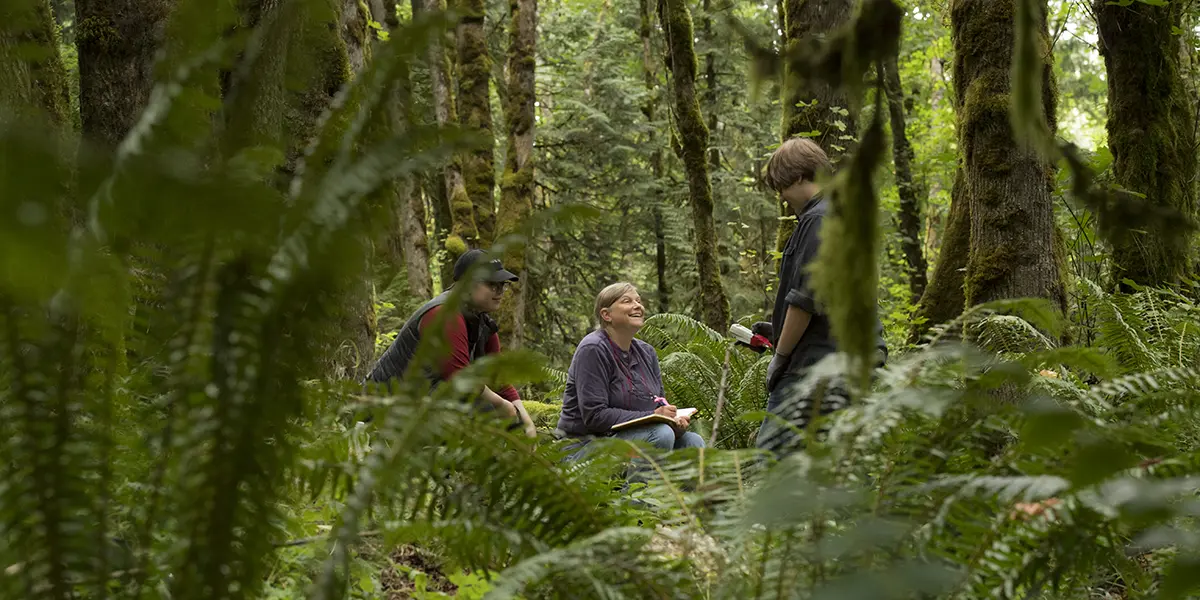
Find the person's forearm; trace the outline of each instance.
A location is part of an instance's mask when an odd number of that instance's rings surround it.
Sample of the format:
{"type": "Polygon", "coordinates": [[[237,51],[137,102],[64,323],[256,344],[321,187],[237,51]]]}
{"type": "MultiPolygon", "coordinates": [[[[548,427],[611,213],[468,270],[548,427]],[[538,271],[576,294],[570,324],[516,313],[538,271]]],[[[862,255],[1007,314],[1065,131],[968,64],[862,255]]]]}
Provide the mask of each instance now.
{"type": "Polygon", "coordinates": [[[516,410],[517,414],[523,422],[531,422],[532,420],[523,405],[521,400],[517,400],[511,402],[512,407],[516,410]]]}
{"type": "Polygon", "coordinates": [[[511,417],[518,414],[513,402],[507,400],[486,386],[484,386],[481,396],[505,416],[511,417]]]}
{"type": "Polygon", "coordinates": [[[790,356],[806,330],[811,320],[811,314],[795,305],[789,305],[775,349],[776,353],[786,356],[790,356]]]}

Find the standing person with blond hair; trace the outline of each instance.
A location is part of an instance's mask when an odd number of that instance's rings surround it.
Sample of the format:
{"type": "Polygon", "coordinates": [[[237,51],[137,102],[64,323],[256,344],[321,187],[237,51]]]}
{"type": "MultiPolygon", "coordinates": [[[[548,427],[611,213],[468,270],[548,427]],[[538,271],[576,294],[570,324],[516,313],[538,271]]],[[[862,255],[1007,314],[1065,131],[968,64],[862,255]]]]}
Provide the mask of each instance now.
{"type": "Polygon", "coordinates": [[[699,434],[687,431],[690,418],[676,414],[676,408],[666,401],[657,355],[653,347],[634,337],[644,323],[645,311],[636,287],[628,283],[615,283],[604,288],[597,297],[595,314],[599,327],[580,341],[570,364],[562,411],[557,428],[565,437],[586,438],[611,435],[623,439],[643,441],[665,450],[705,446],[699,434]],[[653,414],[658,414],[675,419],[674,425],[658,423],[611,432],[613,425],[653,414]]]}
{"type": "MultiPolygon", "coordinates": [[[[809,269],[818,255],[821,225],[830,208],[830,203],[819,182],[832,174],[833,168],[826,154],[817,143],[805,138],[792,138],[783,143],[771,156],[766,167],[765,181],[792,210],[796,217],[795,227],[784,248],[780,267],[777,295],[771,320],[775,355],[767,370],[768,410],[771,414],[760,428],[756,443],[758,447],[779,452],[794,448],[799,442],[790,429],[779,424],[779,418],[802,431],[814,416],[814,405],[819,403],[821,416],[847,406],[848,398],[840,385],[830,386],[819,399],[810,397],[795,386],[807,375],[810,368],[825,357],[838,351],[827,315],[814,296],[809,269]]],[[[882,336],[882,324],[876,318],[877,344],[881,361],[886,359],[887,348],[882,336]]]]}

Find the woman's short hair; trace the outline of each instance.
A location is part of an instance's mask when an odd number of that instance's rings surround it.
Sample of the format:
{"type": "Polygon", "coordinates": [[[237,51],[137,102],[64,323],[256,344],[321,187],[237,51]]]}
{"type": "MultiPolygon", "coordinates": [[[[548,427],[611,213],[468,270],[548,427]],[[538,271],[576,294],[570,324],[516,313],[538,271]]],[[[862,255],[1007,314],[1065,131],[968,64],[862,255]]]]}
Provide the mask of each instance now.
{"type": "Polygon", "coordinates": [[[771,189],[780,192],[801,180],[814,181],[818,174],[829,173],[833,168],[826,153],[818,144],[807,138],[794,137],[781,144],[770,157],[766,166],[764,180],[771,189]]]}
{"type": "Polygon", "coordinates": [[[601,310],[610,307],[625,294],[631,292],[636,292],[636,288],[633,284],[626,282],[618,282],[607,286],[601,290],[596,299],[595,310],[594,315],[597,321],[598,328],[603,328],[605,323],[601,315],[601,310]]]}

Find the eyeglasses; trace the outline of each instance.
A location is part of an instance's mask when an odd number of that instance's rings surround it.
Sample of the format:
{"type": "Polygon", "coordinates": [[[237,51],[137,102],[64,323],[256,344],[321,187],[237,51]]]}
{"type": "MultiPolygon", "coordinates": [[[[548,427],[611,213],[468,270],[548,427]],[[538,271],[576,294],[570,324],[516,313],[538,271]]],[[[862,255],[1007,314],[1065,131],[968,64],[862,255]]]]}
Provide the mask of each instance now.
{"type": "Polygon", "coordinates": [[[487,282],[487,284],[493,291],[497,293],[501,293],[505,290],[509,283],[510,282],[487,282]]]}

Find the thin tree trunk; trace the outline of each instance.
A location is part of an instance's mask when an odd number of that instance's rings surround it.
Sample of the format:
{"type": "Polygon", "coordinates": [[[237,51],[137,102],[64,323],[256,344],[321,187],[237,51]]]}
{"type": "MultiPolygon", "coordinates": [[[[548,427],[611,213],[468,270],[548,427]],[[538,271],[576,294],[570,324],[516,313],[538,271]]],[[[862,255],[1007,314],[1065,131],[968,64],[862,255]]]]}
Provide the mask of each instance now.
{"type": "Polygon", "coordinates": [[[654,196],[651,209],[655,242],[655,256],[657,283],[656,289],[658,313],[668,313],[670,308],[670,292],[667,277],[667,254],[665,227],[662,211],[663,196],[659,187],[663,177],[663,151],[655,141],[657,129],[656,124],[659,86],[655,60],[652,49],[652,29],[653,17],[650,6],[650,0],[639,0],[640,20],[639,34],[641,38],[643,55],[643,78],[646,90],[646,100],[641,109],[651,127],[649,143],[653,149],[650,159],[651,172],[655,181],[654,196]]]}
{"type": "Polygon", "coordinates": [[[397,227],[400,234],[399,238],[404,248],[403,259],[410,291],[412,295],[418,298],[431,298],[433,294],[428,239],[426,231],[426,212],[420,186],[411,178],[405,178],[394,182],[393,186],[398,220],[397,227]]]}
{"type": "MultiPolygon", "coordinates": [[[[537,0],[509,0],[511,16],[507,72],[507,145],[505,169],[501,184],[501,196],[499,218],[499,233],[503,235],[517,232],[532,212],[534,185],[535,93],[535,53],[537,18],[537,0]]],[[[525,281],[514,283],[514,289],[506,296],[499,315],[500,335],[508,347],[517,348],[521,346],[524,338],[525,304],[525,281]]],[[[504,257],[505,267],[528,279],[525,267],[525,248],[523,243],[508,249],[504,257]]]]}
{"type": "Polygon", "coordinates": [[[709,132],[703,118],[696,95],[697,60],[693,43],[693,26],[690,11],[684,0],[659,0],[658,11],[668,49],[666,56],[667,66],[672,75],[675,119],[678,128],[679,144],[675,150],[685,165],[692,209],[700,292],[698,299],[702,321],[711,328],[723,332],[729,323],[730,306],[721,281],[716,254],[717,236],[713,220],[713,198],[708,166],[708,155],[709,132]]]}
{"type": "MultiPolygon", "coordinates": [[[[441,193],[433,195],[435,224],[438,237],[446,251],[445,261],[442,267],[443,286],[447,286],[454,261],[465,250],[467,245],[476,243],[478,236],[473,209],[465,187],[461,164],[464,159],[460,157],[446,165],[443,171],[444,189],[441,193]]],[[[453,36],[448,35],[440,39],[434,39],[428,50],[428,57],[435,115],[439,126],[457,122],[458,118],[450,81],[451,64],[445,44],[453,44],[453,36]]],[[[445,0],[423,0],[425,10],[432,12],[445,12],[445,0]]]]}
{"type": "MultiPolygon", "coordinates": [[[[1195,111],[1186,81],[1181,46],[1181,36],[1173,32],[1182,29],[1184,4],[1176,2],[1161,6],[1139,3],[1124,7],[1097,0],[1092,6],[1097,18],[1100,50],[1106,65],[1108,88],[1108,140],[1114,158],[1113,168],[1117,184],[1134,192],[1144,194],[1147,199],[1193,218],[1196,214],[1196,150],[1195,111]]],[[[1129,231],[1123,239],[1113,240],[1114,284],[1128,279],[1144,286],[1175,285],[1191,275],[1191,236],[1167,237],[1147,232],[1129,231]]]]}
{"type": "Polygon", "coordinates": [[[922,199],[925,194],[924,186],[915,180],[913,170],[914,153],[907,136],[904,95],[898,70],[897,59],[893,57],[883,65],[885,86],[892,134],[893,157],[895,168],[895,175],[900,199],[899,230],[902,239],[901,246],[907,266],[912,302],[918,302],[925,289],[927,268],[920,237],[922,199]]]}
{"type": "Polygon", "coordinates": [[[705,76],[706,90],[705,99],[706,109],[709,113],[708,127],[710,134],[710,140],[709,159],[711,172],[716,173],[720,168],[720,152],[717,144],[711,138],[717,135],[718,123],[718,84],[716,70],[716,59],[717,45],[713,29],[711,0],[703,0],[703,15],[702,28],[707,49],[705,57],[705,76]]]}
{"type": "MultiPolygon", "coordinates": [[[[1003,299],[1034,297],[1049,299],[1065,313],[1066,301],[1061,270],[1054,251],[1056,232],[1051,196],[1054,166],[1031,145],[1015,140],[1009,117],[1010,73],[1014,44],[1014,0],[954,0],[951,11],[955,55],[954,74],[955,94],[960,104],[959,147],[963,155],[965,195],[970,207],[970,244],[964,289],[968,306],[1003,299]]],[[[1055,128],[1055,84],[1051,61],[1047,61],[1041,72],[1044,110],[1051,133],[1055,128]]],[[[1039,35],[1048,53],[1049,42],[1043,2],[1039,19],[1039,35]]]]}
{"type": "MultiPolygon", "coordinates": [[[[924,256],[927,261],[934,255],[934,251],[939,248],[938,237],[941,230],[942,213],[935,210],[927,210],[925,216],[924,256]]],[[[935,114],[940,106],[944,96],[943,88],[935,83],[932,87],[930,104],[935,114]]],[[[936,57],[931,60],[930,71],[935,82],[943,81],[943,64],[941,58],[936,57]]],[[[941,192],[940,178],[934,178],[927,197],[934,198],[941,192]]]]}
{"type": "Polygon", "coordinates": [[[938,258],[931,278],[920,300],[909,342],[915,343],[933,326],[947,322],[961,315],[966,305],[964,288],[965,272],[970,244],[971,207],[966,196],[966,184],[961,166],[956,169],[954,182],[951,189],[951,203],[938,258]]]}
{"type": "MultiPolygon", "coordinates": [[[[848,99],[841,91],[818,81],[802,81],[786,62],[782,90],[782,116],[781,141],[802,134],[809,136],[823,148],[835,164],[847,153],[852,150],[857,129],[849,113],[848,99]]],[[[792,48],[807,38],[831,33],[849,21],[854,9],[854,0],[783,0],[784,40],[786,48],[792,48]]],[[[782,250],[794,227],[790,207],[781,202],[779,208],[782,219],[778,231],[776,249],[782,250]]]]}
{"type": "MultiPolygon", "coordinates": [[[[496,222],[494,203],[495,174],[494,169],[493,130],[490,99],[491,60],[488,51],[485,26],[485,3],[481,0],[460,0],[458,7],[462,17],[458,27],[458,119],[465,128],[476,131],[483,137],[482,145],[465,156],[462,167],[466,193],[473,211],[478,244],[488,246],[494,241],[496,222]]],[[[452,205],[457,217],[461,201],[452,195],[452,205]]]]}

